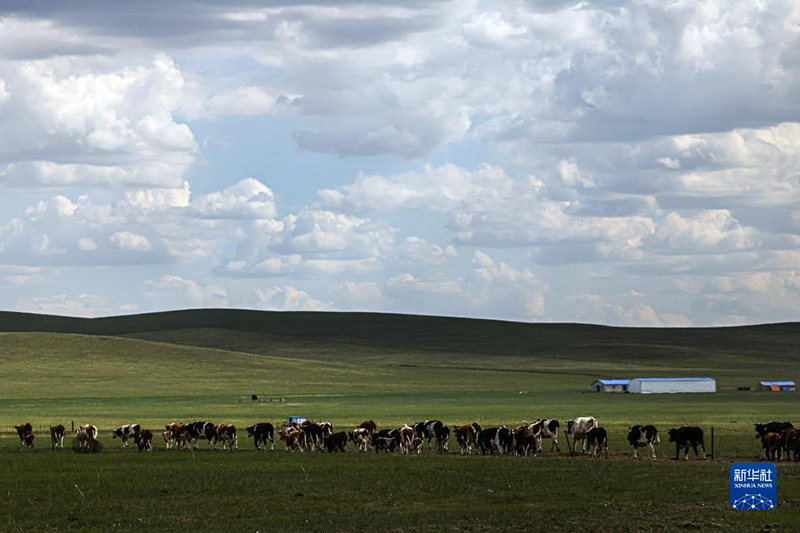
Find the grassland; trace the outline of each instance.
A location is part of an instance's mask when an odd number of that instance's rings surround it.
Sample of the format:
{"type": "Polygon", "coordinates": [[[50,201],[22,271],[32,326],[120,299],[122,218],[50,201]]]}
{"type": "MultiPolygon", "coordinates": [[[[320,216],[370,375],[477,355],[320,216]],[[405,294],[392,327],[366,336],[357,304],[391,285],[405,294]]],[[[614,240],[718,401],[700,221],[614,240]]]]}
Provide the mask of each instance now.
{"type": "Polygon", "coordinates": [[[789,527],[800,522],[800,468],[793,464],[781,465],[780,508],[772,513],[734,513],[726,509],[727,469],[731,461],[755,459],[760,451],[751,431],[753,421],[771,419],[798,421],[798,395],[736,391],[764,379],[793,378],[800,359],[800,326],[788,324],[741,328],[685,330],[632,329],[577,325],[536,325],[392,315],[193,311],[92,320],[0,313],[0,361],[0,463],[9,474],[0,483],[0,527],[8,530],[77,528],[110,529],[210,527],[226,530],[370,530],[511,529],[545,519],[557,526],[611,531],[704,528],[751,530],[770,523],[789,527]],[[384,427],[433,417],[452,423],[514,424],[544,416],[566,419],[591,413],[609,430],[612,461],[594,461],[555,453],[536,458],[440,456],[429,452],[419,457],[311,454],[255,453],[243,437],[239,453],[197,452],[139,454],[108,438],[111,427],[134,421],[156,430],[172,420],[204,419],[241,426],[265,419],[277,424],[291,413],[329,421],[344,429],[370,417],[384,427]],[[659,428],[688,424],[715,428],[716,461],[686,463],[666,460],[674,450],[662,442],[657,462],[630,462],[625,433],[631,423],[655,423],[659,428]],[[590,382],[601,376],[674,376],[691,374],[717,377],[721,392],[710,395],[617,395],[588,393],[590,382]],[[50,452],[41,430],[38,450],[22,453],[10,427],[25,420],[40,429],[52,423],[93,423],[99,426],[106,451],[94,456],[50,452]]]}

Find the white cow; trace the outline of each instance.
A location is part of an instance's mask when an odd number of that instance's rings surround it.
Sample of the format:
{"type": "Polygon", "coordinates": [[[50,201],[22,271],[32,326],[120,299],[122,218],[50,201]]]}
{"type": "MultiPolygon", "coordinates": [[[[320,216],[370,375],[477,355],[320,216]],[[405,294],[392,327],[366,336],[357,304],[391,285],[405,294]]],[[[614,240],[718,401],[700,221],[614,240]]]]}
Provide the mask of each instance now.
{"type": "Polygon", "coordinates": [[[97,427],[93,425],[82,425],[76,431],[76,438],[80,449],[91,450],[95,445],[98,433],[97,427]]]}
{"type": "Polygon", "coordinates": [[[582,441],[582,453],[585,453],[587,448],[586,436],[587,432],[593,428],[598,427],[597,419],[593,417],[579,417],[567,423],[567,432],[574,438],[574,448],[577,448],[577,442],[582,441]]]}
{"type": "Polygon", "coordinates": [[[355,446],[357,451],[369,452],[370,438],[371,433],[369,429],[365,428],[357,428],[349,432],[349,437],[355,446]]]}

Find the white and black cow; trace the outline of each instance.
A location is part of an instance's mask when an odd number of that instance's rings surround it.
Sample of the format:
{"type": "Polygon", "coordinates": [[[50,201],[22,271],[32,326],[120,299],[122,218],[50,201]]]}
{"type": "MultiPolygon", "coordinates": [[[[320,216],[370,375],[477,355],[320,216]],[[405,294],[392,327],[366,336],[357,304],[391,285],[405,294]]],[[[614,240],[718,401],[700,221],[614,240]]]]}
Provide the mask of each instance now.
{"type": "Polygon", "coordinates": [[[120,438],[123,446],[128,447],[128,439],[132,438],[141,431],[141,426],[138,424],[126,424],[128,425],[123,425],[116,429],[112,431],[112,439],[120,438]]]}
{"type": "Polygon", "coordinates": [[[598,425],[597,419],[593,417],[579,417],[567,423],[567,430],[568,434],[572,435],[574,442],[572,447],[576,450],[578,441],[582,441],[582,453],[585,453],[587,448],[586,436],[587,432],[598,425]]]}
{"type": "Polygon", "coordinates": [[[656,455],[654,445],[660,443],[660,439],[657,428],[652,425],[634,425],[629,428],[628,440],[634,451],[633,459],[638,459],[637,450],[642,447],[649,447],[650,457],[655,461],[656,455]]]}
{"type": "Polygon", "coordinates": [[[528,428],[531,434],[536,438],[537,446],[537,452],[542,450],[542,438],[548,438],[552,439],[551,448],[551,453],[555,447],[560,453],[560,446],[558,442],[558,435],[560,427],[559,421],[555,419],[540,419],[528,425],[528,428]]]}
{"type": "Polygon", "coordinates": [[[216,427],[213,423],[201,421],[196,421],[186,425],[186,429],[185,430],[189,440],[195,450],[199,448],[199,439],[207,439],[207,449],[215,449],[214,442],[213,442],[216,435],[216,427]]]}
{"type": "Polygon", "coordinates": [[[448,448],[450,436],[450,431],[449,427],[445,426],[441,426],[436,432],[437,449],[441,453],[448,453],[448,448]]]}
{"type": "Polygon", "coordinates": [[[696,457],[698,456],[698,445],[701,449],[703,454],[703,460],[706,456],[704,445],[704,434],[702,429],[698,427],[691,427],[686,426],[679,428],[673,428],[668,430],[669,438],[669,442],[676,442],[676,458],[677,460],[681,449],[685,449],[685,459],[688,460],[689,447],[694,450],[696,457]]]}
{"type": "Polygon", "coordinates": [[[372,433],[369,428],[360,427],[349,432],[348,436],[355,446],[357,451],[367,452],[369,448],[371,440],[370,437],[372,433]]]}
{"type": "Polygon", "coordinates": [[[274,450],[274,426],[268,422],[262,422],[249,426],[246,428],[248,436],[254,438],[255,449],[261,449],[262,443],[265,451],[266,449],[268,440],[270,444],[270,450],[274,450]]]}
{"type": "Polygon", "coordinates": [[[438,420],[427,420],[423,422],[417,422],[413,427],[416,434],[419,438],[427,439],[429,450],[431,447],[431,440],[435,438],[438,431],[443,427],[443,423],[438,420]]]}
{"type": "Polygon", "coordinates": [[[608,441],[606,429],[596,426],[588,430],[585,435],[586,440],[590,453],[593,457],[598,458],[603,449],[605,449],[605,457],[608,458],[608,441]]]}
{"type": "Polygon", "coordinates": [[[389,452],[393,452],[397,449],[401,449],[402,444],[400,431],[396,430],[385,429],[371,435],[371,443],[377,454],[381,451],[389,452]]]}
{"type": "Polygon", "coordinates": [[[63,449],[63,443],[66,432],[65,426],[59,424],[55,426],[50,426],[51,439],[53,450],[59,449],[63,449]]]}
{"type": "Polygon", "coordinates": [[[478,436],[478,448],[482,454],[492,454],[496,452],[501,455],[510,453],[515,447],[515,437],[513,431],[509,429],[505,426],[497,428],[487,428],[482,430],[478,436]]]}

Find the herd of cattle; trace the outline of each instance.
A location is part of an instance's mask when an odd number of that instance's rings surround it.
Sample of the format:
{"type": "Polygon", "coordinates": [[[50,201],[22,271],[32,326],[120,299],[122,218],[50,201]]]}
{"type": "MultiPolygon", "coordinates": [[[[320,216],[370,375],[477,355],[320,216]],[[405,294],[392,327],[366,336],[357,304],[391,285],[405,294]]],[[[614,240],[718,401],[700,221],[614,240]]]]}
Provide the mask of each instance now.
{"type": "MultiPolygon", "coordinates": [[[[278,437],[289,451],[312,451],[319,449],[345,452],[349,442],[359,451],[414,453],[422,453],[426,439],[428,448],[435,447],[441,453],[447,452],[452,433],[462,453],[535,455],[542,451],[544,439],[551,439],[550,451],[562,451],[558,439],[561,427],[557,419],[541,419],[512,429],[505,426],[484,428],[478,423],[449,427],[438,420],[428,420],[396,428],[379,430],[375,421],[367,420],[349,432],[335,432],[331,422],[295,422],[278,430],[278,437]]],[[[199,441],[206,440],[206,447],[215,450],[220,443],[223,449],[238,449],[237,427],[227,424],[215,425],[209,422],[196,421],[191,423],[170,423],[161,434],[167,449],[199,448],[199,441]]],[[[579,417],[568,422],[566,428],[567,445],[572,450],[569,441],[571,436],[575,449],[580,441],[582,453],[588,452],[596,458],[603,452],[608,456],[608,434],[595,417],[579,417]]],[[[670,442],[676,442],[676,459],[682,449],[687,460],[690,447],[698,454],[698,446],[705,457],[703,429],[692,427],[669,429],[670,442]]],[[[629,428],[628,440],[633,449],[634,458],[638,458],[638,448],[647,448],[649,457],[656,458],[654,445],[660,442],[658,430],[653,425],[636,425],[629,428]]],[[[141,451],[152,451],[153,432],[136,424],[127,424],[112,431],[112,438],[119,438],[123,446],[128,446],[128,441],[132,439],[141,451]]],[[[261,422],[246,428],[248,436],[253,438],[256,449],[274,449],[275,429],[270,422],[261,422]]],[[[95,425],[82,425],[75,431],[76,445],[79,450],[92,450],[97,441],[99,431],[95,425]]],[[[35,439],[30,423],[15,426],[22,446],[33,448],[35,439]]],[[[756,425],[757,432],[763,427],[764,454],[772,453],[773,429],[774,422],[756,425]]],[[[66,431],[63,425],[50,426],[52,449],[62,449],[66,431]]],[[[787,439],[786,449],[800,450],[800,446],[791,447],[795,440],[787,439]]]]}
{"type": "MultiPolygon", "coordinates": [[[[421,453],[427,440],[428,449],[435,447],[441,453],[447,453],[451,434],[455,437],[461,454],[535,455],[542,451],[544,439],[551,439],[550,451],[562,451],[558,439],[561,426],[556,419],[542,419],[513,428],[504,426],[484,428],[477,422],[450,428],[438,420],[428,420],[396,428],[379,430],[375,421],[367,420],[349,432],[335,432],[331,422],[296,421],[278,430],[278,437],[289,451],[313,451],[318,449],[345,452],[349,441],[357,451],[416,453],[421,453]]],[[[220,443],[223,449],[238,449],[237,428],[233,425],[198,421],[190,423],[170,423],[161,434],[167,449],[199,449],[201,440],[206,440],[206,447],[215,450],[220,443]]],[[[779,460],[792,454],[795,462],[800,461],[800,433],[788,422],[755,423],[756,437],[762,441],[762,459],[779,460]]],[[[598,458],[604,451],[608,458],[608,433],[593,417],[580,417],[567,422],[565,435],[571,453],[581,444],[581,452],[598,458]]],[[[676,460],[682,450],[687,461],[690,448],[694,450],[695,456],[705,458],[704,432],[701,428],[685,426],[668,430],[669,441],[676,444],[676,460]]],[[[655,445],[660,443],[659,432],[654,425],[634,425],[629,428],[628,441],[633,450],[633,458],[638,458],[638,448],[646,448],[650,458],[656,459],[655,445]]],[[[112,431],[112,438],[119,438],[123,446],[127,446],[132,439],[140,451],[152,451],[153,432],[136,424],[126,424],[112,431]]],[[[256,449],[274,449],[275,427],[268,421],[246,427],[248,437],[253,438],[256,449]]],[[[76,445],[79,450],[95,450],[99,429],[93,425],[82,425],[75,431],[76,445]]],[[[32,425],[27,423],[15,427],[23,447],[33,448],[35,441],[32,425]]],[[[64,425],[50,426],[51,443],[54,450],[62,449],[66,430],[64,425]]]]}

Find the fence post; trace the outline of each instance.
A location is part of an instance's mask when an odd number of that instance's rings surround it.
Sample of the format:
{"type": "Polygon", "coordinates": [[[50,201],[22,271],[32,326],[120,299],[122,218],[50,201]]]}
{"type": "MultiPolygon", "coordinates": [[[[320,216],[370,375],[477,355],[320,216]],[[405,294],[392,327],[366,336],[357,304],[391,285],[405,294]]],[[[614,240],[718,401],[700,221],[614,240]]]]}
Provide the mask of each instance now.
{"type": "Polygon", "coordinates": [[[72,421],[71,424],[71,430],[74,434],[75,431],[74,426],[74,421],[72,421]]]}
{"type": "Polygon", "coordinates": [[[715,437],[714,428],[712,425],[711,430],[711,460],[714,460],[715,454],[715,442],[714,435],[715,437]]]}

